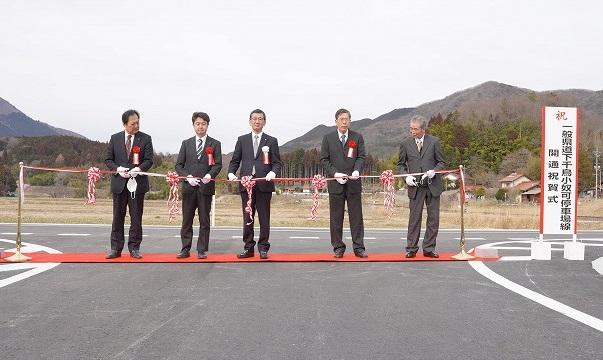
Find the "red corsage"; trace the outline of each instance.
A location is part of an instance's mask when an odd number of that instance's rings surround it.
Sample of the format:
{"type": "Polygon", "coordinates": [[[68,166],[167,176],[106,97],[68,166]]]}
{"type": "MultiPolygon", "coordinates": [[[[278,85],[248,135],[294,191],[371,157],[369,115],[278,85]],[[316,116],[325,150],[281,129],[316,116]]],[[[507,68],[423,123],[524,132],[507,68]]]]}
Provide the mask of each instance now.
{"type": "Polygon", "coordinates": [[[347,143],[348,149],[347,156],[348,158],[352,158],[354,157],[354,153],[357,146],[357,144],[354,140],[350,139],[347,143]]]}
{"type": "Polygon", "coordinates": [[[139,165],[140,163],[140,152],[141,150],[139,146],[136,145],[132,147],[132,164],[135,165],[139,165]]]}
{"type": "Polygon", "coordinates": [[[208,165],[212,166],[215,165],[214,154],[214,148],[210,146],[207,146],[205,152],[208,158],[208,165]]]}

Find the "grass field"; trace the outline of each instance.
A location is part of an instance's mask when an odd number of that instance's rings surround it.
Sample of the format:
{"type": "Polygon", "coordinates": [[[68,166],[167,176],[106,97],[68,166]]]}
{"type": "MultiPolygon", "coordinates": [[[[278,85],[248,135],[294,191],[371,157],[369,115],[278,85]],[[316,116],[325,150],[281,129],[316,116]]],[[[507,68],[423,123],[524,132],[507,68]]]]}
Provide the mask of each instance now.
{"type": "MultiPolygon", "coordinates": [[[[30,223],[111,223],[112,215],[112,203],[110,199],[99,199],[96,205],[84,205],[84,200],[80,198],[63,198],[27,197],[22,212],[22,222],[30,223]]],[[[492,201],[471,200],[466,204],[464,219],[466,228],[529,229],[539,229],[539,206],[531,204],[502,205],[492,201]]],[[[310,195],[274,195],[272,205],[271,220],[272,226],[329,227],[328,196],[321,197],[317,221],[308,220],[312,201],[310,195]]],[[[394,215],[388,218],[383,205],[383,194],[364,194],[363,199],[364,204],[363,211],[366,228],[406,228],[408,216],[408,201],[405,195],[397,195],[394,215]]],[[[216,226],[238,226],[242,225],[241,202],[239,195],[219,195],[216,199],[216,226]]],[[[581,199],[579,205],[578,229],[603,229],[600,216],[603,212],[603,200],[581,199]]],[[[145,200],[143,224],[168,225],[167,205],[165,200],[145,200]]],[[[460,205],[453,197],[443,197],[441,205],[441,228],[460,228],[460,205]]],[[[17,221],[17,198],[0,198],[0,222],[13,223],[17,221]]],[[[182,222],[179,215],[171,224],[178,225],[182,222]]]]}

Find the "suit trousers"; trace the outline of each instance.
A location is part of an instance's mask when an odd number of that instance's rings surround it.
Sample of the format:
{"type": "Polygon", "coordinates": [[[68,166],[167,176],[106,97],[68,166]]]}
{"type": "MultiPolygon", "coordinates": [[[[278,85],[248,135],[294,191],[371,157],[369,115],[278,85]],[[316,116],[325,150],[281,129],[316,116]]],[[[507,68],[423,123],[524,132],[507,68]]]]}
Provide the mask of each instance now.
{"type": "Polygon", "coordinates": [[[192,193],[182,193],[182,209],[183,217],[181,231],[182,251],[186,251],[189,252],[192,246],[193,228],[193,224],[195,212],[198,212],[199,221],[200,225],[199,229],[199,233],[197,241],[197,252],[199,253],[208,251],[210,231],[210,216],[212,195],[206,195],[199,192],[197,188],[192,193]]]}
{"type": "Polygon", "coordinates": [[[142,223],[143,209],[145,193],[136,194],[133,200],[130,192],[125,190],[118,194],[113,193],[113,218],[111,234],[111,249],[120,252],[123,250],[125,240],[124,230],[124,226],[126,211],[126,207],[129,211],[130,219],[130,223],[128,243],[128,251],[139,250],[142,239],[142,223]]]}
{"type": "MultiPolygon", "coordinates": [[[[255,217],[256,209],[259,218],[260,230],[259,238],[257,243],[259,251],[268,251],[270,247],[269,239],[270,231],[270,211],[272,192],[252,191],[252,213],[255,217]]],[[[241,193],[243,216],[243,232],[244,250],[253,250],[256,243],[254,239],[254,223],[247,225],[250,221],[249,214],[245,212],[245,207],[247,206],[248,196],[246,191],[241,193]]]]}
{"type": "Polygon", "coordinates": [[[354,251],[365,250],[364,241],[364,229],[362,208],[361,193],[349,194],[346,186],[342,194],[329,194],[330,230],[331,243],[333,247],[334,251],[345,251],[346,246],[342,239],[343,231],[344,210],[346,201],[348,206],[348,213],[354,251]]]}
{"type": "Polygon", "coordinates": [[[419,249],[418,244],[420,235],[423,209],[424,203],[427,208],[427,213],[426,230],[422,244],[423,252],[428,252],[435,251],[436,243],[439,227],[439,220],[440,196],[433,196],[428,187],[417,187],[416,196],[410,200],[409,204],[410,212],[408,224],[407,241],[406,251],[411,251],[415,252],[419,249]]]}

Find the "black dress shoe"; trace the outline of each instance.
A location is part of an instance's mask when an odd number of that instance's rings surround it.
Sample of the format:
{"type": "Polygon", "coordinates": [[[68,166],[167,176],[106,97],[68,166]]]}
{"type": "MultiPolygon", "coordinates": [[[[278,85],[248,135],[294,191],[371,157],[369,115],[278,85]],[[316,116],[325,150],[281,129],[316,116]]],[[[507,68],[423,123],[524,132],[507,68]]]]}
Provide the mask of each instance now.
{"type": "Polygon", "coordinates": [[[180,251],[176,256],[176,258],[181,259],[190,257],[190,252],[188,251],[180,251]]]}
{"type": "Polygon", "coordinates": [[[357,257],[362,258],[368,258],[368,256],[365,251],[366,250],[356,250],[358,251],[354,251],[354,255],[357,257]]]}
{"type": "Polygon", "coordinates": [[[207,257],[207,256],[206,252],[199,252],[197,258],[200,259],[206,259],[207,257]]]}
{"type": "Polygon", "coordinates": [[[337,258],[342,258],[344,254],[344,251],[335,251],[335,253],[334,257],[337,258]]]}
{"type": "Polygon", "coordinates": [[[405,257],[408,258],[412,258],[416,257],[416,251],[407,251],[405,257]]]}
{"type": "Polygon", "coordinates": [[[423,255],[424,257],[435,258],[439,258],[439,254],[436,253],[432,251],[428,252],[424,252],[423,255]]]}
{"type": "Polygon", "coordinates": [[[266,251],[260,251],[260,259],[268,259],[268,252],[266,251]]]}
{"type": "Polygon", "coordinates": [[[121,252],[120,252],[116,250],[112,250],[104,257],[107,259],[112,259],[121,257],[121,252]]]}
{"type": "Polygon", "coordinates": [[[139,251],[140,250],[133,250],[131,251],[130,252],[130,256],[135,259],[141,259],[142,257],[142,256],[139,251]]]}
{"type": "Polygon", "coordinates": [[[254,257],[254,251],[252,250],[244,250],[244,251],[238,254],[237,253],[237,258],[241,259],[245,258],[249,258],[254,257]]]}

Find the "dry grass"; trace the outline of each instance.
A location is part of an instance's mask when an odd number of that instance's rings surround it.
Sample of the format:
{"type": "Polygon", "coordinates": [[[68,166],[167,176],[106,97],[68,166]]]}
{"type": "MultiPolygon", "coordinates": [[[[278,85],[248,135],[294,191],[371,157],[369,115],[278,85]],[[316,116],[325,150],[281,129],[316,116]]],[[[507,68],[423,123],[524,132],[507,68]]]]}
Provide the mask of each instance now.
{"type": "MultiPolygon", "coordinates": [[[[95,206],[84,205],[84,200],[70,198],[56,199],[36,197],[28,197],[23,208],[22,219],[23,223],[111,223],[112,215],[112,203],[110,199],[99,199],[95,206]]],[[[491,201],[471,201],[466,205],[464,219],[466,228],[526,229],[539,229],[539,206],[526,204],[510,205],[501,205],[491,201]]],[[[322,196],[319,211],[318,218],[315,222],[308,220],[312,200],[310,195],[281,195],[273,197],[271,220],[272,226],[329,227],[328,196],[322,196]]],[[[366,228],[406,228],[408,216],[408,199],[403,195],[397,195],[395,213],[390,219],[384,211],[382,194],[368,194],[363,196],[363,212],[366,228]]],[[[242,226],[241,201],[239,195],[219,195],[216,201],[216,226],[242,226]]],[[[603,229],[602,223],[598,217],[603,211],[603,200],[581,199],[579,207],[579,229],[603,229]]],[[[168,225],[167,206],[164,200],[146,200],[143,224],[168,225]]],[[[443,197],[441,208],[441,228],[460,228],[460,207],[457,201],[443,197]]],[[[0,222],[13,223],[17,221],[17,198],[0,198],[0,222]]],[[[179,225],[182,219],[178,216],[171,225],[179,225]]]]}

